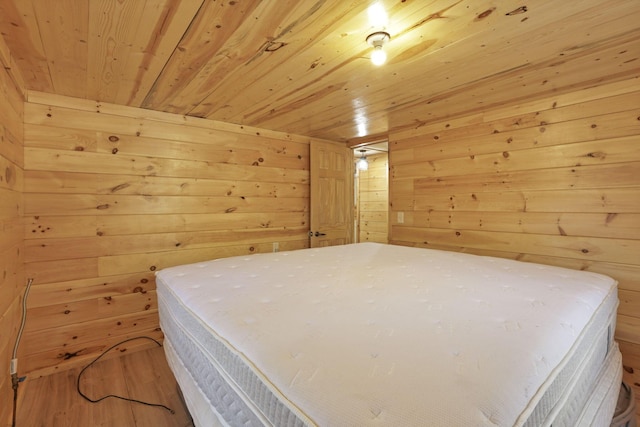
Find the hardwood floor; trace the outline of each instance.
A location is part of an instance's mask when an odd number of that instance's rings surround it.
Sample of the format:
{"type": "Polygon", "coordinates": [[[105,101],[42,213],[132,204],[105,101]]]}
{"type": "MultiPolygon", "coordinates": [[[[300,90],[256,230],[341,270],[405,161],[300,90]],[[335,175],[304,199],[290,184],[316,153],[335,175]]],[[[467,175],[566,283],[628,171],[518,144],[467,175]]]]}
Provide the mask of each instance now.
{"type": "MultiPolygon", "coordinates": [[[[123,427],[195,427],[178,394],[175,379],[165,359],[163,348],[155,347],[148,350],[140,351],[123,356],[99,361],[85,371],[81,383],[81,389],[88,397],[95,399],[110,394],[118,395],[152,403],[163,404],[174,410],[175,415],[164,409],[111,398],[95,404],[87,401],[78,394],[76,384],[80,368],[70,370],[44,377],[32,379],[20,385],[19,392],[19,403],[16,427],[76,427],[80,426],[123,427]]],[[[636,395],[636,413],[638,426],[640,426],[640,396],[636,395]]]]}
{"type": "Polygon", "coordinates": [[[162,347],[157,347],[123,356],[99,361],[85,371],[80,384],[83,393],[94,400],[109,394],[118,395],[151,403],[163,404],[174,410],[175,415],[160,407],[154,407],[112,398],[96,403],[91,403],[80,396],[77,391],[76,384],[80,368],[54,374],[49,376],[29,380],[19,386],[19,403],[16,427],[66,427],[89,426],[120,427],[192,427],[193,423],[179,396],[174,376],[167,364],[162,347]]]}

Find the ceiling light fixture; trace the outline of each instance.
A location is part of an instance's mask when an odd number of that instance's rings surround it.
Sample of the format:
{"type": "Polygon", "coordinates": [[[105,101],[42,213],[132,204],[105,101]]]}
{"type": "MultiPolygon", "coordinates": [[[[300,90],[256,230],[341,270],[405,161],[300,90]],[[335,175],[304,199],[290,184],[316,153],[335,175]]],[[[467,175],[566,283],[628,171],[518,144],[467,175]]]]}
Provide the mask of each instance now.
{"type": "Polygon", "coordinates": [[[366,38],[367,43],[373,47],[374,49],[371,56],[371,60],[374,65],[379,66],[386,62],[387,56],[383,48],[384,44],[390,40],[390,36],[389,33],[383,31],[379,31],[371,34],[366,38]]]}
{"type": "Polygon", "coordinates": [[[361,153],[361,157],[357,160],[356,164],[356,168],[361,171],[368,170],[368,161],[365,156],[366,150],[363,149],[358,151],[362,152],[361,153]]]}

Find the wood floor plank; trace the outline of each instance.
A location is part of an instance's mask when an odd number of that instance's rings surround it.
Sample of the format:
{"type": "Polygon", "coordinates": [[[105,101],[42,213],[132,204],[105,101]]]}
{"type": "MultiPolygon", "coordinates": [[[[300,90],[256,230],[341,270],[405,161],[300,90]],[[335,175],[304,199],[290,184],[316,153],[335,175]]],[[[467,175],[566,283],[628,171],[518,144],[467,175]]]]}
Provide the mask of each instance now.
{"type": "MultiPolygon", "coordinates": [[[[84,394],[92,400],[97,400],[105,396],[112,395],[129,397],[121,361],[117,358],[110,358],[96,363],[85,370],[79,384],[84,394]]],[[[131,408],[128,402],[112,398],[108,398],[100,402],[92,403],[85,400],[79,400],[77,394],[67,394],[68,407],[72,408],[76,407],[81,411],[86,407],[90,409],[88,419],[91,425],[98,426],[108,426],[113,425],[110,421],[116,419],[123,425],[135,425],[131,408]]],[[[66,389],[75,389],[77,382],[70,381],[66,389]]],[[[74,369],[74,379],[80,373],[80,369],[74,369]]],[[[75,411],[71,410],[70,413],[75,415],[75,411]]],[[[68,424],[70,427],[77,424],[68,424]]],[[[81,423],[81,419],[75,421],[81,423]]]]}
{"type": "Polygon", "coordinates": [[[125,355],[121,357],[100,360],[84,372],[80,383],[82,392],[94,400],[108,394],[113,394],[148,402],[163,404],[174,410],[175,415],[163,408],[144,405],[113,398],[109,398],[97,403],[91,403],[80,396],[77,391],[76,384],[81,368],[72,369],[43,377],[30,379],[19,387],[19,401],[17,421],[16,425],[20,427],[65,427],[88,426],[117,427],[193,427],[192,421],[177,392],[176,382],[168,365],[161,347],[154,348],[125,355]]]}
{"type": "MultiPolygon", "coordinates": [[[[163,351],[142,351],[131,354],[128,358],[121,358],[129,395],[141,400],[167,406],[177,412],[180,408],[173,408],[179,400],[177,389],[174,382],[163,381],[163,377],[169,374],[164,370],[157,370],[158,366],[167,365],[163,351]]],[[[151,409],[143,405],[131,405],[133,415],[137,426],[178,427],[188,426],[188,423],[176,424],[176,417],[167,416],[168,412],[163,408],[157,408],[151,409]]]]}
{"type": "MultiPolygon", "coordinates": [[[[175,410],[175,415],[162,408],[150,407],[117,399],[107,399],[99,403],[93,404],[85,400],[77,393],[76,383],[80,368],[73,369],[42,377],[32,379],[20,385],[17,422],[17,427],[73,427],[82,426],[123,427],[195,427],[178,394],[176,383],[172,373],[166,362],[163,350],[160,346],[114,358],[101,360],[82,374],[81,389],[86,395],[92,398],[100,397],[106,394],[119,394],[123,396],[153,403],[161,403],[175,410]]],[[[638,383],[629,371],[625,371],[625,380],[630,384],[638,383]]],[[[640,422],[640,396],[636,395],[637,417],[640,422]]]]}

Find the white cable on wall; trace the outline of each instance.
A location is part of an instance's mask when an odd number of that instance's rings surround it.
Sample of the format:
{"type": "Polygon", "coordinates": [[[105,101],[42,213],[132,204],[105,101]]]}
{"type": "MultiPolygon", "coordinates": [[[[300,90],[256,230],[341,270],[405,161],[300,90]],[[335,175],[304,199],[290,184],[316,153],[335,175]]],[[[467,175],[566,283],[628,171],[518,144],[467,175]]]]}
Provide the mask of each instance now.
{"type": "Polygon", "coordinates": [[[23,380],[18,378],[17,355],[19,345],[26,321],[27,309],[27,299],[30,288],[33,282],[33,278],[29,278],[28,281],[22,303],[22,316],[21,321],[12,355],[12,358],[10,364],[10,373],[13,391],[14,391],[13,402],[13,408],[12,427],[16,427],[17,407],[17,402],[18,388],[19,382],[23,380]]]}
{"type": "Polygon", "coordinates": [[[17,353],[22,334],[23,333],[26,321],[27,305],[26,307],[27,298],[30,288],[33,282],[33,278],[29,278],[22,303],[22,317],[20,326],[16,340],[12,355],[11,364],[11,375],[17,374],[17,353]]]}

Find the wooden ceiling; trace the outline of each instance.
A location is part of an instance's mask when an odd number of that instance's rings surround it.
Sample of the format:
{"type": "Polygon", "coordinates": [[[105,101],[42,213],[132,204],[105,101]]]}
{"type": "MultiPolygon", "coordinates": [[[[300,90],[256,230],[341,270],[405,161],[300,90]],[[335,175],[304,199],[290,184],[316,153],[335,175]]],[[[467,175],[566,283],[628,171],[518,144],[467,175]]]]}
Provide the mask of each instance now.
{"type": "Polygon", "coordinates": [[[373,1],[319,0],[0,0],[0,30],[23,76],[27,89],[200,117],[340,141],[366,141],[395,130],[418,127],[432,120],[471,114],[491,106],[592,86],[604,80],[617,80],[640,74],[640,2],[636,0],[381,0],[389,16],[390,43],[385,47],[390,60],[379,68],[369,62],[371,50],[364,40],[373,30],[368,23],[367,8],[373,1]]]}

